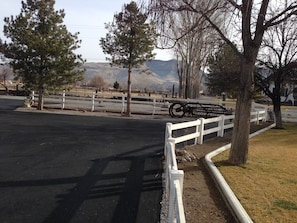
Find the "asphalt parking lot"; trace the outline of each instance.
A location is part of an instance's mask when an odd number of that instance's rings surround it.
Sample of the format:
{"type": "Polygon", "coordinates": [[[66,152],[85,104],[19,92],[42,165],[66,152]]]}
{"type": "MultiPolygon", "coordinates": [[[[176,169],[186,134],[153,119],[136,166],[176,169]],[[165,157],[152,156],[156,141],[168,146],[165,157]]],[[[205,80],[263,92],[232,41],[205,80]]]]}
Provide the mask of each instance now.
{"type": "Polygon", "coordinates": [[[22,105],[22,101],[0,99],[0,191],[1,195],[0,204],[0,223],[7,223],[68,223],[93,222],[108,223],[159,222],[160,204],[162,192],[162,153],[164,141],[165,120],[150,120],[122,119],[106,117],[96,117],[12,111],[17,107],[22,105]]]}

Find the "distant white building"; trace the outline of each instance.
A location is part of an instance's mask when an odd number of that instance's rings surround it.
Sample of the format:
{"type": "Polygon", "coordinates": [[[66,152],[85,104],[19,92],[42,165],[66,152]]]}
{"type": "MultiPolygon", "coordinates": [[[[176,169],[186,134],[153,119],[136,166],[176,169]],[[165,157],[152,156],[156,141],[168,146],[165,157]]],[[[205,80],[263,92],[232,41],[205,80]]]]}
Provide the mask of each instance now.
{"type": "MultiPolygon", "coordinates": [[[[282,83],[281,84],[281,101],[282,103],[286,103],[294,105],[297,105],[297,76],[295,76],[291,78],[286,80],[282,83]]],[[[261,75],[269,80],[271,76],[271,71],[268,69],[264,68],[260,68],[259,73],[260,71],[261,75]]],[[[273,92],[275,87],[275,84],[273,80],[270,81],[269,90],[271,92],[273,92]]]]}
{"type": "MultiPolygon", "coordinates": [[[[284,84],[284,85],[281,92],[281,102],[284,103],[291,103],[293,106],[297,104],[297,83],[296,81],[294,82],[288,83],[284,84]]],[[[269,89],[272,92],[275,86],[274,83],[271,83],[269,89]]]]}

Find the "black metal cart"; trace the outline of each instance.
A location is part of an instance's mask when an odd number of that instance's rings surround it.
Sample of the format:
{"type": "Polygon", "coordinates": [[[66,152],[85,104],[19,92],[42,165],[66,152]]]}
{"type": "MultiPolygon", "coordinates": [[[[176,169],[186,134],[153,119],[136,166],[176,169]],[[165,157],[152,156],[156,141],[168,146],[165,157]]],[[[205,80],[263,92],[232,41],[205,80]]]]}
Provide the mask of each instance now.
{"type": "Polygon", "coordinates": [[[183,117],[187,114],[193,116],[201,117],[206,118],[216,117],[220,115],[232,115],[232,109],[228,109],[221,105],[216,104],[204,103],[195,102],[195,103],[191,102],[187,103],[179,102],[174,102],[169,108],[169,113],[171,117],[175,117],[179,118],[183,117]]]}

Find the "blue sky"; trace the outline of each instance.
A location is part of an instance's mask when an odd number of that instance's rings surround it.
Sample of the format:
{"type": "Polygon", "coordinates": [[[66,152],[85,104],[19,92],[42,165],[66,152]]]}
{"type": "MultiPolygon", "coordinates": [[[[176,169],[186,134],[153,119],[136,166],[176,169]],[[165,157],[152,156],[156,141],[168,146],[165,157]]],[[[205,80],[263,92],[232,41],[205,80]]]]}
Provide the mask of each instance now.
{"type": "MultiPolygon", "coordinates": [[[[89,62],[104,62],[106,55],[104,55],[99,45],[99,40],[101,37],[105,37],[106,31],[103,23],[111,22],[115,13],[120,12],[124,4],[130,3],[130,0],[77,0],[56,0],[55,9],[64,9],[66,14],[64,22],[71,33],[80,32],[79,39],[82,39],[81,48],[76,52],[83,55],[84,58],[89,62]]],[[[3,21],[4,17],[15,16],[19,14],[21,9],[21,0],[1,0],[0,13],[0,38],[4,40],[3,29],[4,23],[3,21]]],[[[170,60],[173,56],[168,51],[160,50],[156,50],[157,55],[155,59],[170,60]]]]}

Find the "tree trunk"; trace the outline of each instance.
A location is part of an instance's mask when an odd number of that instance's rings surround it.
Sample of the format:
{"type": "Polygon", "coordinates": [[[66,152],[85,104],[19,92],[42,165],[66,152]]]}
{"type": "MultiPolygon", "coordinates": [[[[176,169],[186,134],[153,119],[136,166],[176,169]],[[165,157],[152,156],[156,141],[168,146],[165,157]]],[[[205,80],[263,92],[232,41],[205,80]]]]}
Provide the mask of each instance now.
{"type": "Polygon", "coordinates": [[[131,66],[129,63],[128,72],[128,80],[127,85],[128,83],[127,88],[128,88],[127,95],[127,109],[126,114],[129,118],[131,115],[131,66]]]}
{"type": "Polygon", "coordinates": [[[4,86],[6,94],[7,95],[9,95],[9,91],[7,86],[4,86]]]}
{"type": "Polygon", "coordinates": [[[189,80],[188,73],[186,73],[186,77],[185,86],[184,98],[187,99],[189,98],[189,80]]]}
{"type": "Polygon", "coordinates": [[[189,67],[188,63],[187,66],[185,76],[186,80],[185,81],[185,89],[184,98],[186,99],[190,98],[190,86],[191,88],[190,83],[190,76],[189,69],[188,65],[189,67]]]}
{"type": "Polygon", "coordinates": [[[7,87],[5,83],[6,83],[6,82],[5,78],[2,85],[2,82],[1,85],[5,88],[5,92],[7,96],[9,93],[8,87],[7,87]]]}
{"type": "Polygon", "coordinates": [[[254,67],[253,63],[249,63],[243,62],[242,65],[241,75],[241,79],[238,97],[236,105],[236,109],[234,122],[234,126],[231,144],[231,148],[229,158],[229,162],[234,165],[245,164],[248,158],[249,135],[250,129],[250,116],[252,100],[253,90],[253,71],[254,67]]]}
{"type": "Polygon", "coordinates": [[[44,98],[43,97],[44,91],[42,87],[40,89],[39,87],[38,94],[39,94],[38,99],[38,103],[37,110],[43,110],[44,102],[44,98]]]}
{"type": "Polygon", "coordinates": [[[183,96],[183,92],[182,94],[183,90],[183,77],[181,76],[179,76],[179,96],[180,98],[183,96]]]}
{"type": "Polygon", "coordinates": [[[275,81],[275,87],[273,91],[273,107],[275,118],[275,124],[276,124],[275,128],[280,129],[284,128],[283,127],[282,124],[281,107],[281,100],[280,93],[281,93],[280,81],[275,81]]]}
{"type": "Polygon", "coordinates": [[[284,128],[283,127],[282,124],[282,120],[281,109],[280,102],[276,102],[275,104],[274,102],[274,108],[275,120],[275,124],[276,124],[275,128],[280,129],[284,128]]]}
{"type": "Polygon", "coordinates": [[[183,76],[184,72],[183,71],[183,61],[182,59],[181,66],[180,65],[179,59],[177,54],[177,58],[176,61],[177,59],[176,67],[179,80],[179,90],[178,94],[180,98],[183,97],[183,78],[184,80],[183,76]]]}

